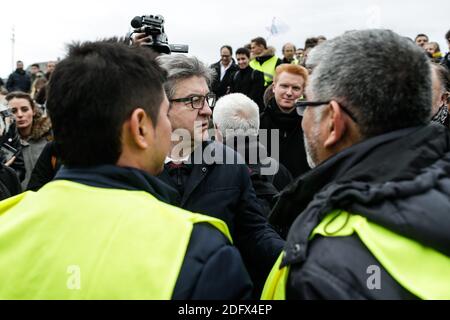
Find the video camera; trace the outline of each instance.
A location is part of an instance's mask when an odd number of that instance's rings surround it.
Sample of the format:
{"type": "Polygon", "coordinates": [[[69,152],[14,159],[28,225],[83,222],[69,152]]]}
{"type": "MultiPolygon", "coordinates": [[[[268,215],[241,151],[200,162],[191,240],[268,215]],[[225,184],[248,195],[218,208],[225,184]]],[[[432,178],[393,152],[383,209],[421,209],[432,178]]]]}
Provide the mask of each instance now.
{"type": "Polygon", "coordinates": [[[133,18],[131,22],[131,26],[135,29],[133,33],[144,33],[148,36],[151,36],[151,39],[149,43],[143,44],[150,47],[159,53],[171,54],[171,52],[184,53],[188,53],[188,45],[178,44],[168,44],[168,40],[167,36],[164,31],[164,20],[163,16],[159,15],[146,15],[142,16],[137,16],[133,18]]]}

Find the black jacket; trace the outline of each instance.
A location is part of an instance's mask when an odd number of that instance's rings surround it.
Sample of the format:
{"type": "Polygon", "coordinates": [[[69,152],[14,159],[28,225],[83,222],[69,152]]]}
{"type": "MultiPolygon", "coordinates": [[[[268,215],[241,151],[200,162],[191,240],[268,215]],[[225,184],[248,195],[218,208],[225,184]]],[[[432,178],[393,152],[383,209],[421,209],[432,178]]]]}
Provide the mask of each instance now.
{"type": "MultiPolygon", "coordinates": [[[[190,159],[202,159],[202,163],[192,164],[192,170],[185,183],[183,192],[178,192],[177,196],[171,200],[172,204],[190,211],[204,214],[218,218],[224,221],[228,226],[236,245],[240,251],[255,284],[260,289],[284,245],[284,242],[268,223],[262,208],[259,203],[251,183],[247,166],[243,164],[223,164],[227,158],[232,163],[236,157],[236,152],[216,142],[205,142],[201,147],[197,148],[190,159]],[[218,157],[209,159],[201,156],[201,154],[211,154],[218,157]]],[[[159,178],[176,189],[176,184],[169,174],[167,166],[159,178]]]]}
{"type": "Polygon", "coordinates": [[[287,286],[287,298],[296,299],[414,299],[415,297],[392,278],[362,243],[356,235],[348,237],[317,237],[310,241],[308,239],[313,229],[319,224],[323,217],[334,209],[340,209],[359,214],[371,221],[405,237],[410,238],[450,257],[450,134],[446,128],[438,125],[405,129],[372,138],[342,151],[303,176],[282,193],[280,199],[271,216],[271,222],[288,225],[293,221],[285,248],[287,253],[282,265],[291,265],[291,270],[287,286]],[[368,275],[365,270],[372,265],[381,266],[381,290],[370,290],[367,286],[368,275]]]}
{"type": "MultiPolygon", "coordinates": [[[[183,264],[173,294],[173,299],[241,299],[250,298],[252,287],[250,279],[237,249],[231,245],[226,237],[220,232],[208,224],[199,224],[194,226],[183,264]]],[[[161,201],[167,202],[174,190],[157,179],[140,170],[132,168],[124,168],[108,165],[95,167],[79,169],[75,168],[68,169],[63,167],[57,173],[55,180],[63,179],[101,188],[107,188],[131,190],[142,190],[148,192],[161,201]]]]}
{"type": "Polygon", "coordinates": [[[55,176],[57,171],[61,166],[61,162],[57,154],[56,146],[55,141],[49,141],[46,145],[42,151],[36,163],[32,172],[26,189],[29,190],[36,191],[52,180],[55,176]]]}
{"type": "Polygon", "coordinates": [[[271,157],[276,159],[288,169],[294,178],[294,179],[304,173],[310,170],[307,160],[303,139],[303,131],[301,125],[302,118],[294,111],[288,114],[282,113],[276,103],[275,98],[272,98],[266,109],[260,118],[260,130],[264,129],[268,130],[267,141],[261,140],[261,141],[266,147],[271,157]],[[271,129],[279,129],[279,156],[273,153],[271,140],[271,129]]]}
{"type": "Polygon", "coordinates": [[[441,61],[441,64],[444,66],[450,71],[450,53],[447,53],[441,61]]]}
{"type": "Polygon", "coordinates": [[[231,84],[234,74],[240,68],[232,60],[231,66],[227,69],[224,76],[222,80],[220,80],[221,70],[221,61],[211,65],[211,68],[215,70],[215,74],[214,75],[211,86],[212,90],[216,95],[217,99],[229,93],[231,89],[231,84]]]}
{"type": "MultiPolygon", "coordinates": [[[[16,157],[14,161],[10,167],[15,170],[18,177],[21,182],[25,179],[26,172],[24,158],[22,150],[22,144],[21,146],[20,136],[17,130],[15,121],[8,127],[8,131],[4,132],[0,137],[0,146],[7,144],[17,150],[19,152],[14,156],[16,157]]],[[[2,150],[0,153],[0,162],[5,163],[10,159],[6,159],[6,155],[2,150]]]]}
{"type": "Polygon", "coordinates": [[[0,201],[16,195],[22,192],[22,189],[19,180],[15,171],[9,167],[0,164],[0,201]]]}
{"type": "Polygon", "coordinates": [[[16,69],[9,77],[7,81],[6,88],[9,92],[18,91],[22,91],[27,93],[30,92],[31,84],[31,80],[29,75],[23,70],[16,69]]]}
{"type": "Polygon", "coordinates": [[[264,146],[257,141],[257,137],[249,137],[241,136],[227,139],[224,142],[227,146],[235,150],[245,161],[248,167],[253,187],[259,200],[261,200],[261,204],[266,208],[265,212],[269,213],[274,203],[274,197],[289,184],[294,180],[288,170],[274,159],[267,156],[267,152],[264,146]]]}
{"type": "Polygon", "coordinates": [[[238,70],[234,75],[232,79],[231,88],[231,93],[240,93],[244,94],[257,103],[261,113],[265,108],[263,101],[263,97],[265,89],[264,84],[264,74],[258,70],[254,70],[249,65],[247,68],[238,70]]]}

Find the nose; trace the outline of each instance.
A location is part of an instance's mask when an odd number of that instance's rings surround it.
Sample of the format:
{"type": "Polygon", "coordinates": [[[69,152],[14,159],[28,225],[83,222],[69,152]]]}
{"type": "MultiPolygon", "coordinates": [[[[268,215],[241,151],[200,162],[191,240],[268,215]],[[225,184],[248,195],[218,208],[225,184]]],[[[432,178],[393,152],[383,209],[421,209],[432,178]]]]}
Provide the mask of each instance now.
{"type": "Polygon", "coordinates": [[[205,99],[205,101],[202,108],[200,109],[199,110],[199,115],[206,116],[210,116],[212,115],[212,111],[208,104],[205,99]]]}

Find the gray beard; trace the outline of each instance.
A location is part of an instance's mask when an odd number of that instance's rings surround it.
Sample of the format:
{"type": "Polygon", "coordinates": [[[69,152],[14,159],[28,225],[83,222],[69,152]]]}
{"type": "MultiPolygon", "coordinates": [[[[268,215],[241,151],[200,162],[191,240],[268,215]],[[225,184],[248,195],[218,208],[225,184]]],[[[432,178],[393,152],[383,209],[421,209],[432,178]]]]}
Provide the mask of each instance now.
{"type": "Polygon", "coordinates": [[[312,136],[312,141],[309,141],[306,136],[307,135],[303,134],[305,150],[306,151],[307,159],[308,164],[312,169],[316,167],[318,163],[317,154],[317,144],[319,136],[319,134],[318,130],[313,129],[312,136]]]}

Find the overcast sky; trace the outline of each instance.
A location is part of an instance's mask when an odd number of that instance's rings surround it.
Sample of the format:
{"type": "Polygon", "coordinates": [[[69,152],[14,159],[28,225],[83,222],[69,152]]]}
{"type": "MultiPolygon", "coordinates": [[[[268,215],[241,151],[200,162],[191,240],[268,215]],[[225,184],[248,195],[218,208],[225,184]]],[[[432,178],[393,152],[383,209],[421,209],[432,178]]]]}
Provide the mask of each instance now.
{"type": "Polygon", "coordinates": [[[64,57],[66,44],[73,41],[94,40],[105,37],[125,35],[130,29],[130,21],[135,15],[160,14],[165,17],[165,30],[170,43],[184,43],[190,45],[190,53],[209,63],[219,60],[219,47],[224,44],[229,44],[235,49],[249,42],[251,38],[258,36],[269,37],[267,29],[271,24],[274,17],[286,30],[280,34],[269,38],[268,42],[277,49],[277,54],[281,56],[281,46],[288,41],[294,42],[297,46],[303,46],[305,39],[312,36],[323,35],[329,38],[336,36],[347,30],[374,27],[389,28],[403,35],[413,38],[418,33],[425,33],[430,36],[430,40],[439,42],[442,51],[447,52],[448,48],[444,38],[445,33],[450,29],[450,1],[446,0],[421,1],[415,0],[347,0],[343,1],[329,0],[217,0],[133,0],[129,1],[119,0],[37,0],[30,1],[10,0],[1,2],[0,35],[0,76],[4,78],[12,71],[12,60],[23,60],[26,66],[32,63],[50,60],[64,57]],[[11,39],[13,26],[15,30],[15,49],[13,58],[11,39]]]}

